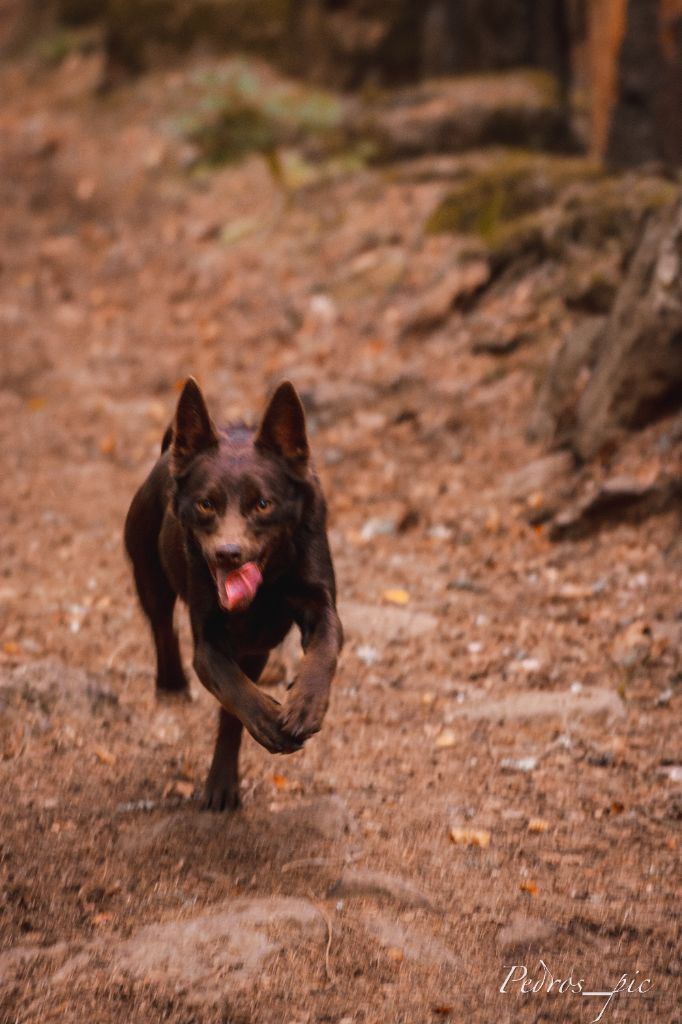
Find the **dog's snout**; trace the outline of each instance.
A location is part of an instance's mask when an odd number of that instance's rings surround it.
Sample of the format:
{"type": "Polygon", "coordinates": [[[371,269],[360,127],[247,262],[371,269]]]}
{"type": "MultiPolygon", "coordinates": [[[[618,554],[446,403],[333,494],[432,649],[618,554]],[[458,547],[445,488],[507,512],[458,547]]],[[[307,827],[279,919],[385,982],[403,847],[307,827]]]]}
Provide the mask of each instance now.
{"type": "Polygon", "coordinates": [[[220,568],[232,568],[241,564],[242,560],[242,550],[240,545],[235,543],[226,543],[217,548],[216,553],[216,559],[220,568]]]}

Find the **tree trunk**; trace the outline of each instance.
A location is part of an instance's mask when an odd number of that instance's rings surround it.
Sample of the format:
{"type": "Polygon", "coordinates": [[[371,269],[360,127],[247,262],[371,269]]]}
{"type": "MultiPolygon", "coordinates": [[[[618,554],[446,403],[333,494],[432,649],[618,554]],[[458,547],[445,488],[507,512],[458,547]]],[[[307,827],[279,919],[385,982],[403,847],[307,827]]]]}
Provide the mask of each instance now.
{"type": "Polygon", "coordinates": [[[548,373],[548,380],[535,418],[538,423],[549,413],[554,416],[554,441],[571,447],[580,459],[589,459],[610,446],[624,429],[639,427],[682,405],[682,204],[681,200],[673,209],[668,208],[649,221],[618,294],[611,314],[603,325],[595,320],[596,332],[588,335],[581,330],[563,346],[548,373]],[[575,396],[573,410],[557,401],[553,410],[548,407],[547,396],[575,396]]]}

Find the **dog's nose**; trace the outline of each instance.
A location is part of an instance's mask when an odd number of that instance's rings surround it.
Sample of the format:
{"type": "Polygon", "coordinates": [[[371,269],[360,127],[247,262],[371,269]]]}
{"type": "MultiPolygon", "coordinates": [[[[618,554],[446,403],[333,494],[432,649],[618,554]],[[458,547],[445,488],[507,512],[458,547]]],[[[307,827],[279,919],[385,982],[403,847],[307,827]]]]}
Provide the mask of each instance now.
{"type": "Polygon", "coordinates": [[[220,546],[216,551],[216,558],[218,565],[222,568],[231,568],[240,565],[242,561],[242,550],[239,544],[228,543],[220,546]]]}

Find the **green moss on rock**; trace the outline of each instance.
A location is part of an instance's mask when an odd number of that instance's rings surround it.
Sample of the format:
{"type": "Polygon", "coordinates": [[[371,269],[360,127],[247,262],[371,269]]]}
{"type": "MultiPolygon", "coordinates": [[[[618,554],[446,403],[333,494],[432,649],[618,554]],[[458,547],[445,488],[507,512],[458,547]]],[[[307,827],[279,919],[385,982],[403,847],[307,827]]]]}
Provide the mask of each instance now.
{"type": "Polygon", "coordinates": [[[495,163],[493,167],[468,177],[439,204],[427,220],[425,227],[427,233],[449,232],[475,234],[487,242],[496,265],[505,265],[524,256],[534,259],[562,258],[573,244],[599,249],[614,242],[626,254],[634,245],[644,216],[674,202],[679,193],[677,183],[652,175],[609,176],[597,165],[585,159],[541,156],[513,151],[495,163]]]}
{"type": "Polygon", "coordinates": [[[586,159],[539,156],[529,153],[512,151],[499,159],[492,167],[464,181],[443,200],[426,221],[426,231],[433,234],[445,232],[478,234],[490,244],[504,225],[550,204],[568,183],[578,180],[590,180],[601,175],[598,166],[586,159]]]}

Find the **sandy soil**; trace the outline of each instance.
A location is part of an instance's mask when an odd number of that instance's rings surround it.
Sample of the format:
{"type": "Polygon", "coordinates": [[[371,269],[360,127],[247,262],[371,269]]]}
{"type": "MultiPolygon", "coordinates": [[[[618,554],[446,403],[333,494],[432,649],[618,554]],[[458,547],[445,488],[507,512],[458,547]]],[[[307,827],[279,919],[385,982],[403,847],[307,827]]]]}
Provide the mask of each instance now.
{"type": "MultiPolygon", "coordinates": [[[[103,99],[91,98],[87,60],[71,61],[50,75],[15,66],[2,71],[0,123],[0,433],[3,457],[0,505],[0,879],[0,1021],[262,1022],[593,1021],[606,999],[548,989],[540,959],[555,978],[584,979],[585,990],[610,991],[622,977],[651,980],[647,995],[619,994],[602,1020],[658,1024],[680,1020],[680,654],[682,562],[678,520],[671,514],[614,526],[580,541],[553,542],[527,515],[549,483],[541,452],[523,439],[537,383],[557,342],[576,321],[555,288],[557,269],[549,265],[488,290],[473,310],[456,312],[434,331],[404,334],[416,304],[472,247],[466,239],[424,237],[423,224],[448,182],[409,169],[370,170],[284,193],[261,158],[199,176],[183,171],[183,147],[167,126],[184,81],[182,72],[162,73],[103,99]],[[184,376],[197,375],[217,415],[254,418],[275,379],[290,376],[306,399],[313,448],[326,491],[347,643],[324,730],[297,755],[274,759],[248,739],[243,752],[243,810],[231,817],[201,813],[198,800],[214,737],[214,707],[195,679],[191,704],[155,703],[151,647],[122,552],[121,526],[131,495],[151,464],[184,376]],[[523,320],[530,340],[505,357],[473,352],[471,334],[503,328],[512,315],[523,320]],[[523,995],[517,982],[499,991],[512,965],[524,965],[540,990],[523,995]],[[220,935],[230,929],[236,952],[220,959],[220,935]]],[[[651,471],[652,452],[664,453],[670,425],[663,421],[623,449],[637,473],[651,471]]],[[[558,486],[570,491],[573,476],[563,465],[558,486]]]]}

